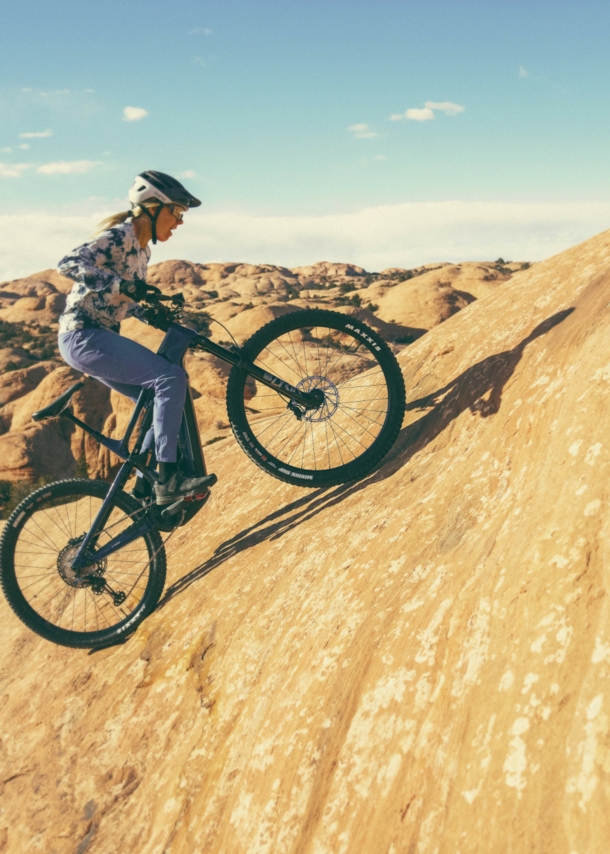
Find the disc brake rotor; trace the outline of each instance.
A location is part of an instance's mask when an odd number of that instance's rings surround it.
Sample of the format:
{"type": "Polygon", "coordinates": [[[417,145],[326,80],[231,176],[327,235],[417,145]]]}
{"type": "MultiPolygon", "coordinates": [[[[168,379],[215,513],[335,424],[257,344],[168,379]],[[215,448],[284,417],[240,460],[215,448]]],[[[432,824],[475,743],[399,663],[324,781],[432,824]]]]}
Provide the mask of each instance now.
{"type": "Polygon", "coordinates": [[[338,390],[334,383],[325,377],[312,375],[304,378],[295,387],[302,391],[309,392],[315,390],[323,391],[324,397],[324,401],[318,408],[303,412],[301,419],[312,422],[320,422],[325,421],[332,417],[338,408],[340,399],[338,390]]]}
{"type": "Polygon", "coordinates": [[[84,535],[79,538],[71,540],[68,543],[60,552],[57,559],[57,567],[59,574],[66,584],[72,587],[81,588],[94,586],[92,583],[95,578],[100,578],[104,574],[107,564],[106,558],[97,562],[95,571],[87,573],[87,576],[81,577],[77,575],[73,568],[73,563],[78,553],[79,549],[84,537],[84,535]]]}

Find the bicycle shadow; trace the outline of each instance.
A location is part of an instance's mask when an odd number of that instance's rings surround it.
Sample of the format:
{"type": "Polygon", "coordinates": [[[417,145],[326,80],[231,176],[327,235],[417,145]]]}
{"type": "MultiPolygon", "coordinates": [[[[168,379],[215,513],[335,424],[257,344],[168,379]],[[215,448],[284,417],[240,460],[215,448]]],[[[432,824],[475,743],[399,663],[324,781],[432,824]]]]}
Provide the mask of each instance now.
{"type": "Polygon", "coordinates": [[[304,522],[329,509],[373,484],[385,480],[407,464],[413,456],[433,441],[464,411],[469,410],[473,416],[488,417],[497,413],[500,409],[504,387],[513,374],[528,344],[547,333],[571,314],[575,308],[569,308],[553,315],[541,323],[513,349],[489,356],[469,368],[442,388],[407,404],[407,411],[431,409],[419,419],[402,429],[393,448],[383,461],[382,467],[361,480],[331,488],[318,489],[282,507],[220,544],[210,558],[168,587],[158,606],[162,608],[173,598],[204,577],[226,561],[263,542],[276,540],[304,522]]]}
{"type": "Polygon", "coordinates": [[[489,356],[472,366],[446,385],[428,395],[407,403],[406,411],[429,410],[422,417],[403,428],[394,446],[384,461],[383,469],[378,472],[379,480],[391,476],[417,453],[437,438],[453,420],[468,409],[474,416],[485,418],[492,416],[499,411],[505,386],[514,373],[527,345],[547,333],[573,313],[574,306],[554,314],[536,326],[528,336],[512,349],[489,356]]]}
{"type": "Polygon", "coordinates": [[[168,587],[158,606],[160,608],[195,582],[207,575],[227,560],[263,542],[276,540],[306,520],[316,515],[328,506],[333,505],[361,486],[362,482],[354,484],[344,484],[334,488],[329,487],[317,489],[277,510],[220,544],[210,558],[168,587]]]}

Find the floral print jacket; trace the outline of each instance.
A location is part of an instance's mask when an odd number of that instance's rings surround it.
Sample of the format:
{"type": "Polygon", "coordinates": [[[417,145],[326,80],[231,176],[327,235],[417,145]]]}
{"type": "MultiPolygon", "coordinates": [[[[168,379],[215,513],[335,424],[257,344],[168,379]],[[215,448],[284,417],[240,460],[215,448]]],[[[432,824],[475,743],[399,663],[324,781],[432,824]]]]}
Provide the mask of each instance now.
{"type": "Polygon", "coordinates": [[[123,318],[131,316],[142,318],[142,307],[118,291],[122,280],[145,279],[150,252],[149,246],[143,249],[140,245],[132,222],[128,221],[103,232],[90,241],[73,250],[60,261],[57,269],[60,274],[74,280],[74,285],[67,299],[66,307],[59,320],[59,334],[86,328],[102,328],[118,332],[123,318]]]}

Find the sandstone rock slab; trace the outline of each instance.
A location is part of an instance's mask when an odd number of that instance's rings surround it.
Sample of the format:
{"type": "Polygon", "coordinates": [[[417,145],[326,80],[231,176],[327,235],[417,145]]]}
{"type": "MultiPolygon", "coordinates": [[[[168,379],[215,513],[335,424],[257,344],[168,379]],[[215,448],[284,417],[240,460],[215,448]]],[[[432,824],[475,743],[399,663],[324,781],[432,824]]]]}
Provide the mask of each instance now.
{"type": "Polygon", "coordinates": [[[125,645],[91,654],[53,647],[25,630],[0,602],[4,786],[0,832],[7,850],[186,852],[377,852],[457,852],[606,852],[610,829],[610,633],[610,511],[608,501],[610,386],[610,232],[526,271],[500,290],[446,320],[401,354],[409,405],[402,434],[386,463],[361,483],[308,492],[269,479],[246,459],[231,439],[209,448],[209,463],[220,476],[211,504],[169,542],[169,589],[161,607],[125,645]]]}

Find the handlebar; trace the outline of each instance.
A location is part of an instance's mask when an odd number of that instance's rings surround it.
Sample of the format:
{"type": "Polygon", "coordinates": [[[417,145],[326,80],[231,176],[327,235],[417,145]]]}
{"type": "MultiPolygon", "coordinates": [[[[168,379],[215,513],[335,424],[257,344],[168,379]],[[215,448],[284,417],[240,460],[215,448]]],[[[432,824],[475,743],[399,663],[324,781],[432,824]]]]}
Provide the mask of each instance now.
{"type": "Polygon", "coordinates": [[[182,293],[175,294],[172,296],[162,294],[148,293],[142,301],[144,309],[144,318],[148,324],[166,332],[172,322],[178,322],[182,317],[185,299],[182,293]],[[162,303],[171,303],[171,305],[165,305],[162,303]]]}

